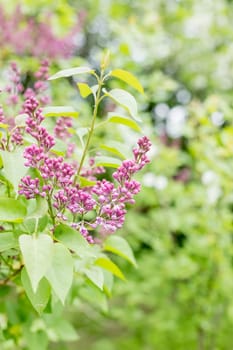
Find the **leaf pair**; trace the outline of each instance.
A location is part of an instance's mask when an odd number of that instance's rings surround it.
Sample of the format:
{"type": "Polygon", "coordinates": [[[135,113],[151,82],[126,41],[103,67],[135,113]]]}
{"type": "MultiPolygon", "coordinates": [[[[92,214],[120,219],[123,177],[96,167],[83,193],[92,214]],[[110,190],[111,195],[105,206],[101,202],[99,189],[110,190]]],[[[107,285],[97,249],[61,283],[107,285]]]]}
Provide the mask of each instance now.
{"type": "Polygon", "coordinates": [[[25,272],[22,272],[22,281],[26,292],[34,307],[35,307],[35,303],[33,303],[35,296],[43,294],[41,288],[44,288],[49,292],[45,295],[50,294],[49,288],[45,287],[48,283],[63,304],[72,284],[73,276],[73,259],[68,249],[61,243],[54,243],[51,237],[45,234],[41,234],[38,236],[24,235],[26,234],[20,236],[19,241],[20,248],[23,256],[25,267],[30,283],[28,283],[25,272]]]}

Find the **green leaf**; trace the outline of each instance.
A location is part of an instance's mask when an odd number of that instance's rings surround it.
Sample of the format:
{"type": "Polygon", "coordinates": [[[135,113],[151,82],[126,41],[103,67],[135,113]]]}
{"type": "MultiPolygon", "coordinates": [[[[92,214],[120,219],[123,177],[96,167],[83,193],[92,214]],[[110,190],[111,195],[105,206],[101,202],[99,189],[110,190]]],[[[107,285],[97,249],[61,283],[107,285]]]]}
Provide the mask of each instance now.
{"type": "Polygon", "coordinates": [[[33,306],[40,315],[45,308],[48,302],[51,293],[51,289],[49,284],[47,280],[44,278],[41,279],[38,285],[37,291],[35,292],[33,291],[29,277],[27,272],[25,268],[23,268],[21,272],[21,280],[27,296],[33,306]]]}
{"type": "Polygon", "coordinates": [[[74,251],[77,255],[81,257],[86,256],[87,253],[89,249],[89,245],[83,236],[77,231],[69,226],[68,226],[64,224],[59,224],[55,229],[54,234],[57,240],[64,244],[65,246],[74,251]]]}
{"type": "Polygon", "coordinates": [[[50,268],[47,271],[45,276],[50,283],[55,293],[64,305],[64,303],[67,295],[71,287],[73,279],[73,259],[71,254],[67,248],[63,244],[57,243],[53,247],[53,252],[51,264],[50,268]]]}
{"type": "Polygon", "coordinates": [[[9,125],[4,123],[0,123],[0,128],[3,129],[8,129],[9,127],[9,125]]]}
{"type": "Polygon", "coordinates": [[[120,124],[125,125],[131,128],[132,129],[140,132],[141,130],[141,129],[137,123],[135,121],[128,117],[114,112],[110,112],[109,114],[108,112],[108,122],[120,124]]]}
{"type": "Polygon", "coordinates": [[[81,187],[85,187],[94,186],[96,183],[96,181],[92,181],[87,179],[87,178],[80,176],[78,176],[79,184],[81,187]]]}
{"type": "Polygon", "coordinates": [[[98,85],[93,85],[91,88],[92,93],[95,97],[98,90],[99,86],[98,84],[97,84],[98,85]]]}
{"type": "Polygon", "coordinates": [[[84,272],[87,277],[101,290],[103,290],[104,278],[103,271],[100,267],[96,266],[92,266],[88,269],[85,269],[84,272]]]}
{"type": "Polygon", "coordinates": [[[32,328],[30,323],[24,323],[23,326],[24,331],[23,332],[23,336],[24,342],[29,345],[30,343],[30,350],[48,350],[48,337],[44,330],[40,330],[36,332],[34,332],[31,330],[32,328]]]}
{"type": "Polygon", "coordinates": [[[111,235],[113,236],[109,236],[104,243],[104,247],[103,245],[104,250],[114,253],[126,259],[127,260],[136,267],[137,265],[133,252],[127,241],[123,238],[118,236],[111,235]]]}
{"type": "Polygon", "coordinates": [[[97,156],[95,159],[95,165],[97,166],[101,166],[108,167],[117,168],[121,165],[122,161],[116,158],[104,156],[97,156]]]}
{"type": "Polygon", "coordinates": [[[100,257],[95,261],[95,265],[99,266],[105,269],[110,272],[114,275],[123,280],[125,280],[125,278],[122,272],[119,267],[108,258],[106,257],[100,257]]]}
{"type": "Polygon", "coordinates": [[[94,72],[94,70],[88,67],[77,67],[73,68],[70,68],[62,70],[51,76],[48,80],[52,80],[64,77],[68,77],[81,74],[90,73],[90,74],[94,72]]]}
{"type": "Polygon", "coordinates": [[[83,138],[88,134],[89,130],[88,128],[82,127],[80,129],[79,127],[76,131],[76,135],[77,134],[80,140],[82,148],[86,147],[85,146],[83,138]]]}
{"type": "Polygon", "coordinates": [[[38,197],[34,200],[36,201],[36,205],[33,211],[27,215],[27,219],[35,218],[37,219],[42,217],[47,214],[48,210],[48,206],[46,198],[38,197]]]}
{"type": "Polygon", "coordinates": [[[108,141],[108,144],[101,144],[100,147],[101,148],[106,150],[110,152],[115,154],[123,159],[126,159],[128,156],[128,152],[126,152],[126,148],[125,145],[119,142],[113,141],[108,141]]]}
{"type": "Polygon", "coordinates": [[[4,168],[2,172],[4,176],[13,186],[15,192],[19,191],[18,190],[18,185],[21,179],[21,178],[25,176],[28,170],[28,168],[24,166],[25,160],[23,156],[24,149],[17,149],[14,151],[10,152],[1,150],[0,153],[3,163],[4,168]]]}
{"type": "Polygon", "coordinates": [[[108,311],[108,302],[105,294],[97,287],[93,284],[90,285],[86,284],[86,285],[80,288],[79,290],[79,294],[81,297],[82,298],[87,301],[87,302],[100,310],[105,313],[108,311]]]}
{"type": "Polygon", "coordinates": [[[21,223],[25,217],[26,215],[26,207],[20,202],[18,200],[6,197],[0,197],[0,221],[7,222],[17,223],[21,223]]]}
{"type": "Polygon", "coordinates": [[[120,79],[125,82],[129,85],[131,86],[141,93],[145,93],[144,92],[143,88],[139,81],[134,75],[127,71],[122,69],[113,69],[109,74],[109,75],[120,79]]]}
{"type": "Polygon", "coordinates": [[[106,96],[108,96],[114,100],[115,102],[128,111],[128,112],[131,116],[133,118],[138,121],[141,121],[139,117],[137,116],[138,112],[137,107],[137,103],[135,99],[131,94],[124,90],[120,89],[113,89],[109,92],[107,92],[104,88],[103,90],[106,96]]]}
{"type": "Polygon", "coordinates": [[[114,279],[112,273],[111,273],[108,271],[103,269],[102,272],[103,270],[104,279],[104,283],[103,288],[105,293],[110,297],[112,295],[112,291],[114,279]]]}
{"type": "Polygon", "coordinates": [[[28,114],[24,113],[22,114],[20,114],[15,117],[15,125],[19,127],[22,127],[26,126],[26,121],[28,118],[28,114]]]}
{"type": "Polygon", "coordinates": [[[85,98],[89,96],[89,95],[93,93],[91,89],[88,85],[88,84],[80,82],[78,84],[77,82],[78,89],[79,87],[80,95],[84,98],[85,98]]]}
{"type": "Polygon", "coordinates": [[[37,237],[33,235],[33,236],[24,234],[19,237],[19,242],[21,251],[23,256],[25,267],[29,276],[34,294],[36,292],[38,285],[40,281],[45,275],[47,271],[50,266],[53,250],[53,241],[51,237],[45,234],[41,234],[37,237]]]}
{"type": "Polygon", "coordinates": [[[47,107],[43,108],[42,112],[45,117],[72,117],[77,118],[79,114],[79,112],[75,111],[76,110],[72,107],[68,106],[50,106],[52,107],[47,107]]]}
{"type": "Polygon", "coordinates": [[[13,233],[11,232],[2,232],[4,233],[0,233],[0,252],[14,248],[18,246],[18,243],[13,233]]]}
{"type": "Polygon", "coordinates": [[[68,342],[75,341],[79,339],[79,337],[75,329],[72,324],[71,324],[66,320],[61,317],[60,318],[54,317],[54,315],[45,314],[43,317],[45,321],[47,328],[46,326],[48,336],[50,340],[56,342],[61,341],[68,342]]]}

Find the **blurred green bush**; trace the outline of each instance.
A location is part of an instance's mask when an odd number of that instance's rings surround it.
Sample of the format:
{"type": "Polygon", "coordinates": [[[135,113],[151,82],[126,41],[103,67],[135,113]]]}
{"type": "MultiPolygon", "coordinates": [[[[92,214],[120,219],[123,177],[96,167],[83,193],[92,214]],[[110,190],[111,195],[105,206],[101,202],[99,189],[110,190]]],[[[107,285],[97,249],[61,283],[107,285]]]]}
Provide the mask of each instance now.
{"type": "MultiPolygon", "coordinates": [[[[102,50],[107,47],[111,52],[112,65],[130,70],[139,77],[145,89],[145,96],[139,97],[144,133],[150,134],[154,145],[150,165],[140,179],[144,187],[137,199],[136,208],[130,210],[122,234],[133,246],[138,263],[138,270],[120,262],[128,278],[126,283],[116,282],[114,296],[109,300],[109,311],[100,299],[98,309],[90,297],[87,302],[81,301],[76,310],[69,310],[68,315],[79,331],[80,339],[77,344],[60,343],[53,349],[124,350],[165,350],[169,349],[184,350],[232,350],[233,304],[233,249],[232,245],[233,223],[232,217],[233,203],[232,181],[233,167],[233,114],[232,105],[233,71],[233,30],[232,25],[233,15],[232,2],[225,0],[214,1],[208,0],[199,1],[189,0],[106,1],[80,0],[78,6],[75,1],[70,1],[64,16],[65,21],[81,9],[86,15],[82,30],[79,48],[72,58],[73,62],[90,61],[97,64],[102,50]]],[[[24,9],[38,15],[42,9],[50,8],[56,11],[51,2],[37,7],[33,2],[23,0],[24,9]]],[[[126,143],[133,142],[135,135],[117,128],[111,131],[119,134],[126,143]]],[[[62,67],[69,65],[61,58],[56,64],[62,67]]],[[[89,108],[88,103],[85,107],[88,115],[89,108]]],[[[55,98],[59,99],[59,90],[55,98]]]]}

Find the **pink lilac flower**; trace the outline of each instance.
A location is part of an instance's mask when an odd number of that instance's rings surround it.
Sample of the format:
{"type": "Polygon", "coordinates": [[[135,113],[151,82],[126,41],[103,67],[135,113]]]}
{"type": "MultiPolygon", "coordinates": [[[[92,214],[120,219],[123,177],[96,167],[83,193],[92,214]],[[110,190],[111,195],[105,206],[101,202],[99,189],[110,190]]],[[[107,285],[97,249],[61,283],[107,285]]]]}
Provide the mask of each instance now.
{"type": "Polygon", "coordinates": [[[56,137],[62,140],[66,140],[66,139],[71,137],[72,136],[68,129],[72,127],[73,126],[72,119],[72,118],[65,117],[61,117],[57,119],[56,124],[54,129],[54,133],[56,137]]]}
{"type": "Polygon", "coordinates": [[[43,161],[44,161],[45,155],[43,147],[33,144],[25,148],[24,153],[24,157],[27,161],[25,162],[25,166],[34,168],[38,168],[42,160],[43,161]]]}
{"type": "Polygon", "coordinates": [[[4,112],[2,106],[0,106],[0,123],[6,123],[6,118],[4,114],[4,112]]]}
{"type": "Polygon", "coordinates": [[[94,206],[95,206],[96,202],[89,193],[88,193],[84,190],[79,189],[76,187],[71,186],[60,190],[54,195],[54,202],[53,206],[61,212],[62,211],[66,208],[73,214],[78,214],[83,215],[92,210],[93,210],[94,206]]]}
{"type": "Polygon", "coordinates": [[[105,172],[105,168],[101,166],[95,166],[95,158],[93,157],[92,156],[89,160],[89,167],[83,167],[81,171],[81,176],[86,178],[91,181],[95,181],[96,180],[98,175],[106,173],[105,172]]]}
{"type": "Polygon", "coordinates": [[[51,59],[62,58],[67,58],[72,56],[77,47],[76,39],[80,32],[85,16],[84,12],[80,12],[80,14],[77,18],[76,22],[69,32],[62,38],[55,35],[53,31],[53,26],[51,25],[52,15],[51,13],[44,14],[44,21],[42,22],[37,21],[35,17],[29,17],[23,13],[22,9],[18,4],[9,16],[1,5],[0,10],[0,44],[2,48],[7,47],[7,50],[12,52],[17,55],[26,55],[40,57],[50,57],[51,59]]]}
{"type": "Polygon", "coordinates": [[[39,179],[37,178],[32,179],[30,175],[28,175],[23,178],[22,178],[20,183],[19,186],[19,194],[23,195],[28,199],[32,199],[39,195],[42,197],[45,197],[46,195],[46,194],[40,187],[39,179]]]}
{"type": "Polygon", "coordinates": [[[66,158],[71,158],[74,153],[76,145],[73,143],[68,143],[66,153],[66,158]]]}
{"type": "Polygon", "coordinates": [[[71,203],[66,207],[73,213],[77,213],[83,215],[90,211],[92,211],[96,203],[96,202],[89,193],[82,189],[78,189],[76,193],[75,192],[72,198],[71,196],[71,203]]]}
{"type": "Polygon", "coordinates": [[[15,129],[11,136],[11,140],[13,144],[18,145],[22,145],[23,143],[23,136],[21,128],[15,128],[15,129]]]}
{"type": "MultiPolygon", "coordinates": [[[[117,229],[121,228],[125,220],[126,208],[127,203],[134,203],[134,197],[140,190],[140,184],[136,180],[132,179],[133,175],[145,166],[149,161],[146,154],[150,148],[151,144],[148,138],[144,137],[139,139],[137,148],[133,149],[134,160],[124,160],[121,165],[112,176],[116,180],[115,184],[105,179],[96,181],[94,186],[81,188],[73,181],[78,168],[72,164],[65,162],[63,157],[51,157],[49,151],[54,143],[54,139],[41,124],[43,120],[43,118],[36,99],[32,96],[24,103],[24,108],[28,115],[26,123],[26,131],[34,138],[37,143],[30,146],[26,147],[24,154],[26,161],[26,166],[37,168],[43,181],[43,185],[41,187],[38,178],[33,179],[28,175],[21,180],[19,193],[23,195],[28,199],[35,198],[35,196],[49,196],[54,210],[54,217],[60,220],[67,221],[66,210],[71,213],[74,219],[71,225],[78,230],[89,242],[93,242],[93,239],[89,233],[85,219],[85,215],[90,212],[95,213],[95,217],[92,221],[88,222],[89,227],[96,228],[104,235],[114,233],[117,229]]],[[[103,173],[104,169],[101,167],[94,167],[94,157],[89,160],[90,169],[83,169],[82,176],[96,179],[96,175],[103,173]]],[[[59,133],[63,126],[58,124],[56,132],[59,133]]]]}
{"type": "Polygon", "coordinates": [[[44,164],[40,166],[39,170],[40,168],[41,175],[45,180],[49,179],[53,179],[53,180],[56,185],[60,185],[62,187],[66,187],[67,185],[71,185],[73,181],[73,175],[75,174],[75,170],[73,166],[71,164],[64,162],[63,157],[53,158],[46,157],[44,160],[44,164]]]}
{"type": "Polygon", "coordinates": [[[5,90],[8,94],[8,103],[11,105],[16,106],[19,101],[19,96],[20,94],[23,90],[23,86],[21,83],[21,74],[19,69],[16,63],[14,62],[11,63],[11,68],[9,72],[9,85],[6,86],[5,90]]]}
{"type": "Polygon", "coordinates": [[[89,233],[89,232],[85,226],[84,222],[82,221],[78,223],[71,223],[70,226],[80,232],[85,239],[91,244],[95,243],[95,242],[93,238],[89,233]]]}

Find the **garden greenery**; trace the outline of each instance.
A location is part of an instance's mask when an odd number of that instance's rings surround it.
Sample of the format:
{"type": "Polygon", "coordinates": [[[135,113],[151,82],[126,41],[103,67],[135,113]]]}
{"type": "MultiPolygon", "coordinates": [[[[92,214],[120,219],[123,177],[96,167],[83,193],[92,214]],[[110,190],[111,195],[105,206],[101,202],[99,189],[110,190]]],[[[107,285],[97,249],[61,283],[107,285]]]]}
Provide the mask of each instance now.
{"type": "MultiPolygon", "coordinates": [[[[5,91],[7,102],[20,114],[13,116],[8,114],[4,104],[1,109],[1,186],[0,209],[1,232],[0,237],[1,269],[0,288],[11,288],[19,299],[27,298],[40,316],[51,308],[48,324],[47,317],[42,316],[43,330],[42,337],[45,341],[45,346],[39,349],[46,348],[48,340],[59,340],[59,335],[53,339],[47,330],[54,310],[67,303],[72,304],[74,298],[70,292],[80,278],[86,277],[95,294],[96,289],[105,294],[110,296],[114,275],[124,280],[124,274],[113,260],[108,256],[107,251],[123,257],[135,266],[136,264],[132,251],[126,240],[113,234],[123,225],[127,211],[126,206],[134,203],[134,197],[140,190],[140,183],[132,178],[139,171],[150,161],[147,156],[151,143],[146,136],[140,138],[132,151],[131,159],[127,159],[117,147],[118,143],[105,147],[105,153],[97,148],[92,139],[96,129],[100,129],[102,125],[117,123],[139,130],[136,99],[129,92],[117,88],[109,90],[105,86],[108,79],[117,78],[127,83],[140,92],[144,92],[141,83],[130,73],[121,69],[109,70],[109,52],[102,57],[100,72],[89,67],[78,67],[63,70],[49,77],[52,85],[54,79],[84,75],[91,75],[96,79],[95,84],[91,86],[83,82],[76,82],[82,98],[92,95],[94,107],[91,120],[86,121],[86,127],[79,129],[75,124],[78,114],[72,107],[47,106],[49,99],[46,95],[48,72],[48,61],[42,61],[41,67],[35,74],[36,80],[31,88],[24,89],[21,82],[19,69],[15,63],[11,64],[10,82],[5,91]],[[100,103],[106,99],[110,99],[123,110],[119,113],[116,108],[106,116],[100,114],[100,103]],[[105,168],[116,168],[112,175],[105,168]]],[[[15,336],[17,347],[28,343],[23,330],[20,337],[15,336]]],[[[8,340],[7,321],[3,329],[2,338],[8,340]]],[[[34,336],[39,334],[31,332],[34,336]]],[[[71,328],[71,334],[75,333],[71,328]]]]}

